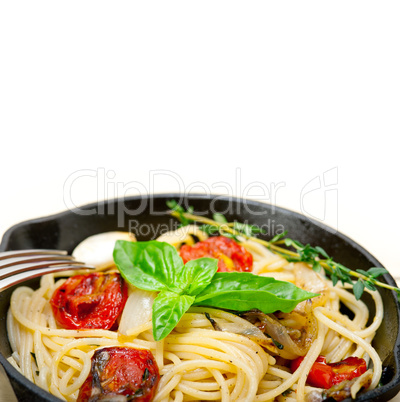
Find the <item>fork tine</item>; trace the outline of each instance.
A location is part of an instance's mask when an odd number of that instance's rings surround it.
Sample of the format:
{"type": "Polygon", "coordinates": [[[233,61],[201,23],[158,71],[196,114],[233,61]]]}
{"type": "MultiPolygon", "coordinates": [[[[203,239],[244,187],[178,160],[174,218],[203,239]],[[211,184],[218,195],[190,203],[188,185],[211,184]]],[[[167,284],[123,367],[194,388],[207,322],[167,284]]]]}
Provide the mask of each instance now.
{"type": "Polygon", "coordinates": [[[27,263],[31,263],[43,261],[63,261],[67,262],[74,261],[74,257],[66,255],[62,255],[46,254],[42,255],[36,254],[38,255],[32,255],[13,257],[7,258],[0,261],[0,270],[4,268],[22,264],[27,263]]]}
{"type": "Polygon", "coordinates": [[[77,261],[65,251],[61,250],[39,249],[31,249],[27,250],[15,250],[0,253],[0,291],[22,282],[28,279],[44,275],[44,274],[70,270],[91,269],[95,269],[95,266],[89,266],[82,262],[77,261]]]}
{"type": "Polygon", "coordinates": [[[0,260],[17,257],[23,256],[38,255],[67,255],[67,251],[63,250],[40,249],[39,249],[29,249],[25,250],[14,250],[2,252],[0,254],[0,260]]]}
{"type": "Polygon", "coordinates": [[[91,269],[95,269],[95,267],[86,265],[83,262],[67,260],[50,260],[41,262],[27,263],[19,264],[7,267],[0,270],[0,280],[22,272],[27,272],[39,269],[43,270],[47,268],[58,267],[57,271],[69,269],[71,267],[80,267],[78,268],[71,268],[72,269],[84,269],[86,268],[91,269]]]}
{"type": "MultiPolygon", "coordinates": [[[[67,264],[65,265],[53,266],[26,271],[20,272],[15,275],[11,276],[5,278],[0,280],[0,292],[10,287],[20,283],[28,279],[39,277],[46,274],[51,273],[67,270],[85,269],[89,266],[83,265],[77,265],[67,264]]],[[[89,269],[95,268],[90,266],[89,269]]]]}

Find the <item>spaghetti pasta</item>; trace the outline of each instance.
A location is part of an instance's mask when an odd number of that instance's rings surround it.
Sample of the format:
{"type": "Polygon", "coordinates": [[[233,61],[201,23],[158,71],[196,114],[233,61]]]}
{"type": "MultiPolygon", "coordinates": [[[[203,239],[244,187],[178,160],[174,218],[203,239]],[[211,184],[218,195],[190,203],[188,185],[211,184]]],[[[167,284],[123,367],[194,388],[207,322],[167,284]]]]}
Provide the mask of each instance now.
{"type": "MultiPolygon", "coordinates": [[[[51,309],[50,300],[54,292],[66,279],[57,279],[53,274],[42,276],[39,289],[35,290],[22,286],[16,289],[13,293],[7,319],[8,336],[13,353],[9,358],[10,363],[37,385],[63,400],[75,401],[81,388],[91,369],[91,358],[96,350],[106,347],[131,347],[150,350],[155,357],[161,376],[153,402],[188,401],[198,400],[209,401],[303,401],[307,399],[307,394],[320,390],[307,384],[307,376],[319,355],[326,356],[328,363],[340,361],[352,355],[370,361],[373,372],[370,388],[376,387],[382,374],[382,362],[370,343],[383,318],[383,305],[379,292],[370,292],[376,306],[376,313],[371,323],[367,325],[369,318],[368,308],[343,286],[333,286],[331,281],[316,274],[302,263],[290,263],[255,242],[243,239],[241,243],[254,257],[253,273],[283,279],[299,285],[299,272],[306,270],[313,272],[314,283],[309,283],[305,286],[322,286],[322,296],[316,299],[311,308],[311,312],[315,325],[315,337],[306,353],[299,369],[292,373],[289,369],[287,360],[263,347],[240,331],[228,331],[223,328],[243,328],[252,325],[244,318],[226,311],[205,307],[191,307],[168,336],[157,343],[153,338],[151,322],[147,321],[136,327],[125,328],[124,333],[116,331],[99,329],[69,330],[58,327],[51,309]],[[341,312],[341,305],[345,305],[353,314],[352,318],[341,312]],[[215,330],[211,321],[216,322],[221,330],[215,330]]],[[[203,240],[208,237],[196,227],[188,227],[184,233],[184,239],[180,242],[179,233],[171,232],[163,235],[161,239],[178,247],[184,242],[193,243],[192,233],[203,240]]],[[[280,317],[282,321],[296,333],[305,330],[294,325],[296,316],[280,317]]],[[[301,302],[296,309],[299,317],[308,307],[307,302],[301,302]]],[[[361,385],[353,384],[352,394],[353,398],[361,385]]]]}

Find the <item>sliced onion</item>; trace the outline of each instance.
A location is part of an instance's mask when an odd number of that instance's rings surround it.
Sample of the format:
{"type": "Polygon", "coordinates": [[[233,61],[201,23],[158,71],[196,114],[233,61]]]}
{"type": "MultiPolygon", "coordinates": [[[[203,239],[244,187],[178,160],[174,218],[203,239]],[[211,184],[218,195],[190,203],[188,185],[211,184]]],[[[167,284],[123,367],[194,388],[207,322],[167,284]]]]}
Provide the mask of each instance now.
{"type": "Polygon", "coordinates": [[[115,242],[119,240],[136,241],[135,237],[132,233],[113,231],[111,232],[105,232],[91,236],[82,241],[74,250],[72,254],[76,260],[81,261],[94,266],[99,270],[103,270],[114,266],[113,253],[115,242]]]}
{"type": "MultiPolygon", "coordinates": [[[[215,330],[233,333],[245,336],[261,346],[265,348],[273,354],[281,356],[288,359],[293,359],[299,356],[284,349],[280,349],[271,337],[267,337],[261,330],[246,319],[246,314],[259,310],[253,310],[243,314],[241,320],[239,317],[235,317],[234,322],[225,322],[221,320],[217,320],[207,317],[215,330]]],[[[223,312],[225,316],[230,313],[223,312]]],[[[260,312],[261,314],[265,315],[264,313],[260,312]]]]}
{"type": "Polygon", "coordinates": [[[179,247],[183,243],[188,242],[193,242],[191,235],[198,237],[200,241],[206,240],[209,236],[196,225],[187,225],[176,230],[167,232],[158,237],[157,241],[163,242],[167,242],[175,247],[179,247]]]}
{"type": "MultiPolygon", "coordinates": [[[[311,301],[313,308],[318,306],[325,305],[328,298],[328,287],[325,280],[321,276],[320,274],[314,271],[305,264],[303,263],[294,263],[295,285],[299,287],[304,290],[315,293],[320,294],[320,296],[315,297],[311,299],[311,301]]],[[[304,302],[299,303],[295,310],[298,311],[302,311],[304,308],[304,302]]]]}
{"type": "MultiPolygon", "coordinates": [[[[256,324],[264,333],[269,335],[272,339],[282,345],[284,347],[277,353],[282,357],[290,359],[293,359],[299,356],[304,356],[310,348],[311,344],[316,337],[316,323],[309,304],[307,313],[300,324],[302,326],[301,331],[293,331],[293,328],[286,327],[280,323],[278,319],[272,314],[265,314],[258,310],[251,310],[241,314],[241,316],[251,322],[256,324]],[[293,339],[290,335],[294,332],[302,334],[300,339],[293,339]]],[[[296,320],[298,313],[280,313],[284,318],[296,320]]]]}
{"type": "Polygon", "coordinates": [[[157,295],[157,292],[152,292],[139,289],[133,286],[129,285],[129,295],[122,314],[118,330],[121,334],[126,335],[130,334],[150,323],[152,318],[152,308],[153,302],[157,295]]]}

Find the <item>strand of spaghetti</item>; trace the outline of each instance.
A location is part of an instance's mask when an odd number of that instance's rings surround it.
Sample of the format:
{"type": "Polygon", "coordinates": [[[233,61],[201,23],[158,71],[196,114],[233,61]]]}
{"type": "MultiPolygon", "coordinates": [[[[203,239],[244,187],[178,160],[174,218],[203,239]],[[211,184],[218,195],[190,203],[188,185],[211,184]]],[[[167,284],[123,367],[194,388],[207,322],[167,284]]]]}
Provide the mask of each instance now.
{"type": "Polygon", "coordinates": [[[327,314],[329,314],[329,318],[333,319],[337,322],[341,323],[342,325],[346,327],[350,330],[355,331],[359,330],[360,327],[354,324],[354,321],[351,320],[346,316],[342,314],[337,312],[338,311],[327,310],[327,314]]]}
{"type": "Polygon", "coordinates": [[[57,324],[51,308],[50,303],[47,303],[45,307],[44,312],[46,319],[47,326],[46,324],[42,326],[44,326],[53,329],[57,329],[57,324]]]}
{"type": "Polygon", "coordinates": [[[217,339],[229,341],[235,344],[241,344],[247,347],[252,349],[256,353],[261,355],[265,360],[265,364],[274,364],[276,360],[272,356],[266,353],[263,348],[253,341],[247,337],[243,335],[230,332],[226,331],[217,331],[209,329],[192,328],[187,330],[186,333],[201,336],[207,337],[211,336],[215,339],[217,339]]]}
{"type": "Polygon", "coordinates": [[[153,402],[159,402],[168,397],[172,390],[176,388],[176,387],[179,383],[181,379],[181,375],[179,374],[175,374],[168,380],[170,381],[164,381],[163,385],[162,383],[162,379],[163,381],[164,377],[160,380],[153,402]]]}
{"type": "MultiPolygon", "coordinates": [[[[31,353],[33,350],[33,344],[32,333],[28,331],[23,333],[21,348],[22,371],[27,378],[31,381],[33,381],[32,364],[32,357],[31,353]]],[[[23,314],[27,314],[29,310],[29,300],[30,299],[26,298],[23,303],[23,314]]]]}
{"type": "MultiPolygon", "coordinates": [[[[322,332],[319,328],[317,338],[312,344],[308,353],[297,370],[293,374],[287,373],[287,379],[284,380],[281,385],[273,390],[266,393],[262,394],[256,396],[255,401],[267,401],[271,400],[281,394],[288,389],[295,383],[298,381],[306,366],[310,365],[313,356],[315,355],[314,362],[320,351],[323,344],[323,339],[322,332]]],[[[308,371],[304,373],[307,375],[308,371]]],[[[274,373],[274,370],[271,371],[274,373]]]]}
{"type": "Polygon", "coordinates": [[[318,334],[316,339],[313,343],[313,347],[311,348],[309,352],[306,356],[303,362],[304,366],[301,370],[301,375],[297,383],[297,390],[296,394],[298,402],[304,401],[305,390],[305,386],[307,378],[312,366],[321,352],[323,346],[325,335],[327,330],[326,326],[321,323],[321,321],[318,321],[318,334]]]}
{"type": "MultiPolygon", "coordinates": [[[[58,388],[60,392],[64,395],[68,395],[73,392],[79,389],[83,384],[89,374],[91,367],[91,355],[87,354],[83,362],[83,366],[81,371],[72,384],[68,387],[62,388],[63,383],[62,382],[62,378],[60,381],[57,371],[57,366],[61,359],[58,360],[58,356],[55,356],[55,361],[52,367],[52,385],[58,388]]],[[[67,370],[73,370],[71,367],[67,370]]]]}
{"type": "MultiPolygon", "coordinates": [[[[173,345],[172,351],[176,349],[175,348],[179,347],[179,349],[191,349],[200,353],[204,354],[205,356],[224,361],[227,363],[230,362],[230,369],[227,371],[231,371],[233,370],[237,372],[241,369],[245,374],[249,383],[249,392],[255,395],[257,389],[259,378],[258,374],[247,365],[239,360],[238,358],[232,357],[223,354],[206,348],[200,348],[197,346],[173,345]]],[[[206,362],[210,362],[210,360],[205,360],[206,362]]]]}
{"type": "Polygon", "coordinates": [[[314,314],[318,320],[322,322],[327,326],[335,330],[340,334],[345,337],[351,340],[355,343],[363,348],[368,354],[371,358],[374,364],[374,372],[372,380],[369,389],[373,389],[378,385],[382,372],[382,363],[376,351],[363,339],[357,335],[334,322],[325,315],[326,308],[322,307],[318,307],[314,309],[314,314]]]}
{"type": "Polygon", "coordinates": [[[164,339],[160,341],[157,341],[156,344],[156,348],[155,355],[155,359],[160,370],[161,368],[162,370],[164,363],[164,355],[163,357],[164,349],[164,339]]]}
{"type": "Polygon", "coordinates": [[[249,374],[242,371],[244,370],[238,369],[236,375],[236,379],[233,390],[232,389],[231,398],[234,400],[239,400],[240,396],[244,389],[246,384],[246,378],[245,374],[249,374]]]}
{"type": "Polygon", "coordinates": [[[87,377],[83,378],[79,375],[83,369],[86,365],[89,366],[89,371],[91,367],[91,357],[92,353],[86,353],[80,350],[74,349],[76,350],[71,350],[71,355],[79,358],[82,362],[82,368],[79,370],[74,370],[73,366],[68,369],[66,374],[63,377],[59,384],[60,392],[63,394],[68,396],[79,389],[87,377]],[[76,373],[79,374],[72,384],[68,386],[68,382],[69,370],[72,370],[72,375],[76,373]],[[79,382],[82,381],[82,384],[79,382]]]}
{"type": "Polygon", "coordinates": [[[14,358],[15,357],[11,356],[6,360],[21,374],[23,374],[18,364],[14,358]]]}
{"type": "Polygon", "coordinates": [[[9,309],[7,313],[7,330],[9,341],[12,351],[18,350],[17,349],[17,335],[16,324],[13,317],[11,310],[9,309]]]}
{"type": "MultiPolygon", "coordinates": [[[[59,383],[57,372],[58,366],[61,360],[66,353],[75,348],[78,349],[83,346],[88,346],[93,345],[93,341],[98,345],[102,345],[106,344],[111,346],[110,343],[111,343],[108,339],[96,338],[83,338],[74,340],[63,346],[54,354],[52,364],[52,381],[57,387],[59,383]]],[[[77,389],[81,386],[88,375],[91,367],[90,360],[91,356],[94,351],[94,347],[93,350],[85,354],[83,365],[82,370],[74,384],[73,390],[77,389]]]]}
{"type": "MultiPolygon", "coordinates": [[[[71,357],[67,356],[64,355],[61,359],[61,362],[66,365],[69,366],[77,371],[83,370],[82,369],[83,367],[82,363],[71,357]]],[[[72,353],[71,354],[72,356],[72,353]]]]}
{"type": "MultiPolygon", "coordinates": [[[[371,295],[374,301],[375,305],[375,309],[376,309],[374,318],[372,323],[366,328],[362,330],[357,331],[356,334],[361,337],[364,338],[371,335],[374,335],[377,330],[381,324],[384,316],[384,311],[382,298],[379,291],[372,291],[368,289],[364,290],[371,295]]],[[[350,289],[352,287],[346,285],[345,287],[350,289]]]]}
{"type": "Polygon", "coordinates": [[[332,290],[337,293],[341,301],[349,308],[354,312],[356,317],[353,319],[353,323],[361,327],[365,326],[368,319],[369,312],[367,307],[364,302],[360,300],[356,300],[355,296],[349,292],[345,289],[338,287],[332,287],[332,290]],[[358,323],[357,317],[360,321],[358,323]]]}
{"type": "Polygon", "coordinates": [[[71,366],[64,374],[60,380],[59,383],[59,387],[58,385],[61,394],[62,394],[65,396],[69,396],[68,387],[67,388],[68,383],[74,375],[76,372],[71,366]]]}
{"type": "Polygon", "coordinates": [[[200,382],[183,380],[182,379],[181,384],[182,384],[189,387],[203,391],[215,391],[219,389],[219,385],[217,381],[200,382]]]}
{"type": "Polygon", "coordinates": [[[268,374],[269,374],[285,379],[291,378],[292,374],[285,370],[280,369],[276,367],[269,367],[268,370],[268,374]]]}
{"type": "MultiPolygon", "coordinates": [[[[170,352],[165,352],[164,354],[164,358],[169,360],[173,362],[173,364],[177,364],[181,363],[181,359],[175,354],[170,352]]],[[[165,364],[162,369],[159,370],[161,370],[165,368],[165,364]]]]}
{"type": "Polygon", "coordinates": [[[331,362],[337,362],[342,360],[348,355],[351,348],[354,344],[352,341],[345,338],[342,338],[342,339],[338,347],[333,355],[330,359],[331,362]]]}
{"type": "Polygon", "coordinates": [[[259,384],[259,389],[271,389],[276,387],[280,385],[281,383],[281,381],[280,380],[276,380],[272,381],[262,380],[259,384]]]}
{"type": "MultiPolygon", "coordinates": [[[[211,376],[208,374],[210,374],[209,370],[202,368],[198,368],[194,370],[193,371],[184,373],[182,377],[184,379],[195,381],[198,381],[207,379],[211,376]]],[[[197,359],[193,357],[194,358],[189,360],[201,360],[201,358],[197,359]]]]}
{"type": "MultiPolygon", "coordinates": [[[[11,356],[17,363],[19,366],[21,363],[21,361],[20,356],[18,351],[14,351],[16,352],[13,352],[11,356]]],[[[21,369],[20,370],[22,373],[21,369]]]]}
{"type": "Polygon", "coordinates": [[[66,399],[60,392],[56,386],[52,383],[50,386],[49,390],[51,394],[55,395],[55,396],[64,401],[66,401],[66,399]]]}
{"type": "Polygon", "coordinates": [[[180,391],[175,391],[175,395],[174,402],[183,402],[183,393],[180,391]]]}
{"type": "Polygon", "coordinates": [[[212,369],[216,369],[221,371],[230,372],[236,371],[236,367],[226,363],[213,360],[201,359],[196,360],[184,361],[178,365],[174,366],[168,373],[164,374],[159,383],[157,390],[164,390],[164,386],[176,375],[180,373],[186,374],[190,370],[194,370],[200,368],[212,369]]]}
{"type": "Polygon", "coordinates": [[[268,367],[268,364],[265,364],[259,354],[254,354],[253,349],[248,347],[248,346],[241,343],[236,343],[229,341],[225,342],[235,347],[240,350],[247,356],[256,364],[257,370],[259,373],[263,373],[260,376],[261,379],[264,375],[268,367]]]}
{"type": "MultiPolygon", "coordinates": [[[[45,352],[45,348],[42,341],[40,332],[36,330],[33,336],[33,345],[36,361],[38,368],[40,374],[41,372],[47,368],[46,356],[45,352]]],[[[39,384],[43,387],[43,383],[39,384]]],[[[40,377],[43,378],[43,376],[40,377]]]]}
{"type": "Polygon", "coordinates": [[[156,342],[147,341],[145,340],[136,338],[131,342],[137,347],[145,348],[151,350],[155,350],[156,348],[156,342]]]}
{"type": "MultiPolygon", "coordinates": [[[[181,345],[179,344],[174,344],[170,343],[167,350],[174,351],[192,351],[200,354],[206,357],[219,360],[223,362],[229,363],[239,369],[241,369],[246,373],[250,372],[257,373],[256,368],[252,365],[247,364],[239,359],[237,352],[234,348],[228,347],[225,348],[225,353],[218,351],[212,348],[202,347],[198,344],[207,344],[211,346],[217,343],[208,340],[208,342],[204,341],[200,341],[194,345],[186,344],[181,345]]],[[[254,383],[256,379],[251,382],[255,388],[257,386],[254,383]]],[[[195,339],[193,342],[187,341],[191,343],[194,343],[195,339]]]]}
{"type": "Polygon", "coordinates": [[[144,332],[152,328],[152,323],[151,321],[147,323],[146,323],[134,328],[130,329],[126,331],[126,336],[133,337],[137,336],[142,332],[144,332]]]}
{"type": "MultiPolygon", "coordinates": [[[[368,368],[369,356],[365,351],[360,345],[357,345],[357,347],[353,355],[357,357],[363,358],[366,360],[367,366],[368,368]]],[[[372,340],[374,335],[371,335],[365,338],[364,339],[367,343],[371,343],[372,340]]]]}
{"type": "Polygon", "coordinates": [[[328,333],[325,337],[324,345],[322,349],[323,356],[327,356],[329,352],[337,347],[341,339],[336,332],[330,329],[328,329],[328,333]]]}
{"type": "MultiPolygon", "coordinates": [[[[206,339],[203,339],[199,337],[194,338],[185,336],[176,337],[172,336],[173,337],[168,338],[168,342],[172,341],[172,343],[177,342],[184,345],[191,344],[197,346],[201,345],[213,348],[217,348],[225,352],[229,356],[235,356],[239,359],[243,359],[245,361],[259,373],[259,377],[261,378],[266,368],[264,370],[263,363],[258,354],[250,353],[248,349],[243,344],[244,351],[240,351],[241,344],[236,342],[223,342],[217,341],[210,339],[215,333],[215,331],[209,331],[205,333],[206,339]],[[227,345],[231,345],[231,348],[228,349],[227,345]]],[[[218,356],[213,353],[213,357],[215,358],[218,356]]]]}
{"type": "Polygon", "coordinates": [[[232,384],[233,387],[233,382],[229,382],[229,380],[225,380],[224,376],[222,375],[220,371],[214,369],[210,369],[210,371],[213,375],[217,382],[220,388],[221,396],[221,402],[229,402],[229,384],[232,384]]]}
{"type": "Polygon", "coordinates": [[[177,384],[176,389],[181,391],[185,394],[195,398],[195,399],[206,400],[221,400],[222,402],[229,401],[229,396],[228,394],[228,399],[222,397],[221,393],[220,391],[216,391],[208,392],[193,388],[181,382],[177,384]]]}
{"type": "Polygon", "coordinates": [[[275,364],[275,358],[270,355],[259,345],[255,342],[245,336],[224,331],[212,331],[205,329],[190,329],[186,332],[193,334],[200,335],[207,337],[211,336],[216,339],[224,340],[225,341],[230,342],[235,345],[238,344],[243,346],[249,349],[249,355],[256,354],[261,361],[263,366],[260,371],[266,371],[269,365],[275,364]],[[250,348],[254,352],[252,353],[250,352],[250,348]]]}

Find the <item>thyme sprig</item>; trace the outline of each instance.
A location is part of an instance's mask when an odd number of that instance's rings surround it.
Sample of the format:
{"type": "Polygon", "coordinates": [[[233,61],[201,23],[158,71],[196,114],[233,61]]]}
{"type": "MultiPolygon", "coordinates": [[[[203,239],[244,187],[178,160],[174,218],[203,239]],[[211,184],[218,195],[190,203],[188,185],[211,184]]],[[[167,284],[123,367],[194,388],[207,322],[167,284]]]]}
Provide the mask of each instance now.
{"type": "Polygon", "coordinates": [[[262,229],[255,225],[251,225],[237,222],[228,222],[224,215],[219,213],[213,214],[213,219],[194,214],[191,207],[186,210],[174,200],[167,201],[167,206],[171,209],[170,214],[179,219],[183,226],[196,222],[202,224],[200,228],[210,235],[217,234],[232,238],[238,242],[240,236],[266,246],[270,250],[286,259],[289,262],[303,262],[309,265],[314,271],[320,272],[322,268],[335,286],[340,281],[343,285],[347,283],[353,287],[353,293],[358,301],[361,297],[365,288],[374,291],[379,287],[395,291],[400,302],[400,289],[380,281],[377,278],[389,272],[383,267],[372,267],[366,271],[360,269],[352,270],[341,264],[336,262],[328,255],[324,249],[318,246],[313,247],[309,244],[305,245],[296,240],[287,237],[287,232],[280,233],[274,237],[269,241],[255,237],[256,234],[263,233],[262,229]]]}

